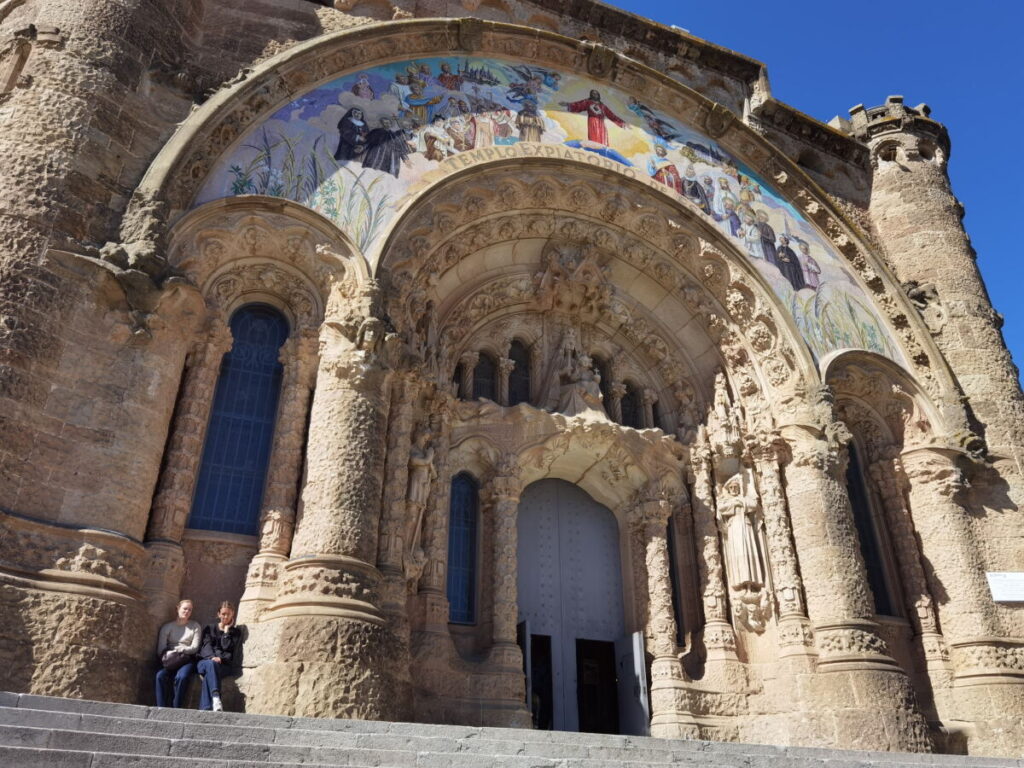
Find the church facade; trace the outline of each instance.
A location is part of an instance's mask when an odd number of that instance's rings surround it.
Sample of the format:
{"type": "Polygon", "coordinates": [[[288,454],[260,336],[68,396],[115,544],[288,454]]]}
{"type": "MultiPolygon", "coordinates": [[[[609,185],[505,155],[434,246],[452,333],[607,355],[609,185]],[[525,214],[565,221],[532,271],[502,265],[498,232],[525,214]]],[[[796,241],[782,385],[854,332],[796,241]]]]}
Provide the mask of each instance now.
{"type": "Polygon", "coordinates": [[[255,713],[493,725],[899,751],[1018,755],[1024,746],[1024,617],[1018,603],[994,600],[986,575],[1024,572],[1024,412],[1020,387],[945,173],[950,139],[925,104],[912,107],[896,96],[823,125],[773,98],[763,63],[595,2],[351,0],[257,4],[235,0],[5,0],[0,3],[0,343],[0,690],[147,703],[156,630],[187,597],[205,622],[223,599],[235,601],[248,637],[228,707],[255,713]]]}

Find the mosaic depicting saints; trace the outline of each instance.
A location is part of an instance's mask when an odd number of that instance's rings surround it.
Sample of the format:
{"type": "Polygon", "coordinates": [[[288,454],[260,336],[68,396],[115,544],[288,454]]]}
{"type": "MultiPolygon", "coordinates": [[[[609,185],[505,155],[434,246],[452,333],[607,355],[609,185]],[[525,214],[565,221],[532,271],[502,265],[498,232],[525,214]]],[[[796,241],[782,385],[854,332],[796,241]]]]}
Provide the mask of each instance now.
{"type": "Polygon", "coordinates": [[[606,85],[599,86],[583,78],[523,63],[467,57],[450,57],[397,62],[355,72],[321,86],[276,111],[221,160],[195,202],[199,204],[227,195],[260,194],[284,197],[310,207],[336,222],[365,252],[379,242],[410,187],[450,158],[471,150],[528,143],[556,144],[592,152],[643,174],[712,223],[747,257],[790,312],[816,358],[843,347],[864,348],[900,361],[899,351],[864,291],[818,231],[796,210],[750,169],[737,162],[710,139],[636,98],[606,85]]]}

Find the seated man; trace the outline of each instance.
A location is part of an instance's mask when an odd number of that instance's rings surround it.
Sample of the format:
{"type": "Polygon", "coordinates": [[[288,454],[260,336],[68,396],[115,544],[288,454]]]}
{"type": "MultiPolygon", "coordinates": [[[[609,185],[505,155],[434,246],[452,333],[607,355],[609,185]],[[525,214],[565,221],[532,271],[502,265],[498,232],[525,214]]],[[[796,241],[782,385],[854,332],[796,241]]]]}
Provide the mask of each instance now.
{"type": "Polygon", "coordinates": [[[173,707],[181,708],[188,689],[188,684],[195,671],[196,654],[200,647],[201,627],[197,622],[191,620],[193,605],[191,600],[184,599],[178,603],[176,620],[163,625],[158,633],[157,655],[162,667],[156,674],[156,702],[158,707],[166,707],[170,698],[168,687],[173,678],[173,707]]]}
{"type": "Polygon", "coordinates": [[[201,659],[198,664],[198,671],[202,678],[202,684],[199,709],[203,710],[224,711],[220,693],[220,681],[222,676],[231,672],[234,662],[240,649],[241,641],[240,631],[234,624],[235,612],[231,603],[226,601],[221,604],[218,614],[219,623],[208,625],[203,628],[201,645],[199,653],[201,659]]]}

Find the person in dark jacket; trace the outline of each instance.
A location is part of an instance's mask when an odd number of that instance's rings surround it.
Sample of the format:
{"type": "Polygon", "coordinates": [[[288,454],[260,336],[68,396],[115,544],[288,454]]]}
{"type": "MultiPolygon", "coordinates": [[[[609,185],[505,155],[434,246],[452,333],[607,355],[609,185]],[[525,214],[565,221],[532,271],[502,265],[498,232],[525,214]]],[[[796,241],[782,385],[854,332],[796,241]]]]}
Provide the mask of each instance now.
{"type": "Polygon", "coordinates": [[[235,610],[230,602],[224,601],[221,605],[218,613],[219,623],[205,626],[203,630],[199,653],[198,672],[202,679],[202,684],[199,709],[203,710],[224,711],[220,693],[220,678],[230,672],[239,653],[241,644],[241,632],[235,625],[235,610]]]}

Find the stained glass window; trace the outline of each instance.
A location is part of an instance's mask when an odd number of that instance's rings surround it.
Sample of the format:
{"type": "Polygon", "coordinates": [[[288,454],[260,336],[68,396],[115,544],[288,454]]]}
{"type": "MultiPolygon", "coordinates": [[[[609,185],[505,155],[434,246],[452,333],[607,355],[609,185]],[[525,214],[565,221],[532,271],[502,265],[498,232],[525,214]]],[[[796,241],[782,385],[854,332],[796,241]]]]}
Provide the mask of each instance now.
{"type": "Polygon", "coordinates": [[[276,309],[265,305],[249,305],[238,310],[231,319],[232,350],[223,357],[215,393],[189,525],[193,528],[244,534],[256,534],[274,431],[282,374],[279,351],[289,332],[287,321],[276,309]]]}
{"type": "Polygon", "coordinates": [[[454,623],[475,623],[475,612],[479,491],[476,481],[469,474],[462,473],[454,477],[451,484],[447,576],[447,593],[450,609],[449,620],[454,623]]]}

